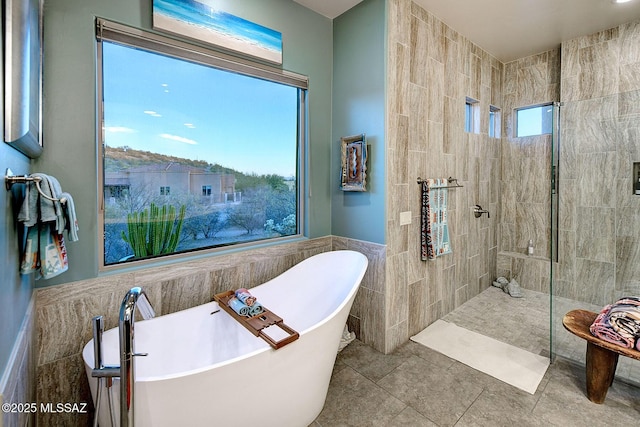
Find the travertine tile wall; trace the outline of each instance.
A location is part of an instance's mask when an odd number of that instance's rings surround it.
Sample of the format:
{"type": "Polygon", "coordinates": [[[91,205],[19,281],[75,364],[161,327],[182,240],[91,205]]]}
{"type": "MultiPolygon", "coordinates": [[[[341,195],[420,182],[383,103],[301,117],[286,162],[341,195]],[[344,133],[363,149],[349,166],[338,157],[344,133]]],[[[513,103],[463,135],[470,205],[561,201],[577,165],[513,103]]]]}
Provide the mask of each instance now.
{"type": "Polygon", "coordinates": [[[640,295],[640,196],[633,195],[633,162],[640,162],[640,52],[640,21],[634,22],[566,42],[562,46],[562,97],[560,175],[559,263],[556,268],[554,294],[599,305],[611,303],[621,295],[640,295]]]}
{"type": "Polygon", "coordinates": [[[488,137],[489,104],[502,107],[502,77],[503,64],[410,0],[392,0],[388,2],[387,127],[388,132],[387,151],[387,240],[385,305],[386,335],[385,351],[389,352],[425,327],[488,287],[496,271],[500,140],[488,137]],[[449,191],[449,221],[453,253],[429,262],[420,261],[420,190],[416,178],[456,177],[464,187],[449,191]],[[480,102],[480,134],[473,134],[464,132],[464,108],[467,95],[480,102]],[[477,204],[490,211],[491,217],[474,218],[472,207],[477,204]],[[411,212],[411,224],[400,225],[400,212],[411,212]]]}
{"type": "Polygon", "coordinates": [[[560,48],[512,61],[504,65],[503,97],[504,101],[503,118],[504,135],[502,139],[499,249],[497,269],[498,275],[516,279],[523,288],[549,293],[550,273],[549,255],[551,234],[550,195],[551,153],[552,135],[546,135],[515,138],[514,119],[514,108],[557,102],[560,97],[560,48]],[[527,248],[529,239],[534,243],[534,256],[527,256],[527,248]]]}
{"type": "MultiPolygon", "coordinates": [[[[241,286],[253,287],[274,277],[307,257],[335,249],[351,249],[360,251],[368,257],[370,263],[356,298],[348,323],[363,341],[374,345],[385,340],[381,308],[382,300],[376,295],[383,286],[380,282],[384,276],[384,246],[342,238],[321,238],[274,246],[174,265],[109,276],[40,289],[36,292],[36,342],[37,402],[91,402],[90,394],[81,355],[82,347],[92,338],[91,321],[93,316],[104,315],[106,328],[116,327],[121,299],[132,286],[144,287],[157,314],[166,314],[209,302],[213,294],[241,286]]],[[[37,425],[55,426],[90,425],[91,414],[49,414],[38,412],[37,425]]]]}
{"type": "Polygon", "coordinates": [[[366,255],[369,262],[368,267],[353,304],[347,323],[350,330],[355,332],[359,340],[371,346],[379,351],[383,352],[385,347],[385,283],[386,261],[386,246],[378,244],[336,236],[332,236],[332,250],[355,250],[366,255]]]}

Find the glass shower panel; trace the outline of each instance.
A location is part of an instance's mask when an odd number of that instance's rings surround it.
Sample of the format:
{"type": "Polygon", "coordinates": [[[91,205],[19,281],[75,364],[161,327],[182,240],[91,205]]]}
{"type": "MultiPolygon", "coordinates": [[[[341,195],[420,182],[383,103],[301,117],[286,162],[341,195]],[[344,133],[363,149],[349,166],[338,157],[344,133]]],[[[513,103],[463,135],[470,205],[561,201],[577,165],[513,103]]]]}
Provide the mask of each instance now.
{"type": "Polygon", "coordinates": [[[551,237],[550,242],[551,276],[553,272],[553,262],[558,263],[558,217],[559,213],[558,204],[559,195],[558,180],[560,171],[559,164],[559,149],[561,141],[560,134],[561,125],[560,122],[560,113],[562,104],[559,102],[554,102],[552,108],[552,116],[551,163],[550,190],[551,203],[550,210],[551,237]]]}
{"type": "MultiPolygon", "coordinates": [[[[640,110],[635,114],[626,114],[626,99],[639,99],[640,93],[618,93],[610,95],[567,101],[556,107],[558,120],[554,124],[552,157],[551,196],[552,233],[551,250],[551,326],[550,330],[552,359],[560,357],[584,364],[586,349],[585,341],[567,332],[562,325],[562,318],[569,310],[582,309],[598,312],[605,306],[625,296],[640,296],[640,214],[640,196],[635,195],[633,189],[633,164],[640,161],[640,142],[637,137],[640,131],[640,110]]],[[[620,358],[616,375],[618,379],[640,385],[640,369],[625,358],[620,358]]]]}
{"type": "Polygon", "coordinates": [[[561,127],[560,118],[561,103],[555,102],[553,106],[552,116],[551,151],[550,202],[551,200],[550,211],[551,236],[549,240],[550,246],[549,250],[550,258],[550,341],[550,351],[552,362],[555,356],[554,339],[556,333],[554,330],[554,324],[557,323],[556,314],[554,311],[554,273],[557,267],[558,257],[558,235],[559,193],[559,162],[560,132],[561,127]]]}

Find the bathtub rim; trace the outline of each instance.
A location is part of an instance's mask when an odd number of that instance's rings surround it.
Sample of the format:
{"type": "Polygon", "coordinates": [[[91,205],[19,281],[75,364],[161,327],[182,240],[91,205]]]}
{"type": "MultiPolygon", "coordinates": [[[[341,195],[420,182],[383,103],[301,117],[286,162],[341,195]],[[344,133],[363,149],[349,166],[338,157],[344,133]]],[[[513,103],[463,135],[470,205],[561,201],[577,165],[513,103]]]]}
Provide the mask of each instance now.
{"type": "MultiPolygon", "coordinates": [[[[368,267],[368,260],[366,256],[358,251],[350,250],[338,250],[325,252],[309,257],[272,279],[268,281],[256,286],[252,289],[268,284],[301,263],[314,257],[335,253],[343,253],[347,252],[356,254],[363,259],[364,263],[363,268],[358,278],[351,287],[347,295],[334,311],[333,311],[323,319],[302,331],[298,331],[301,339],[307,334],[324,325],[333,319],[355,296],[368,267]]],[[[277,351],[259,337],[253,337],[263,342],[264,346],[248,353],[229,359],[202,367],[165,375],[140,377],[136,376],[135,382],[154,382],[175,379],[198,374],[215,369],[250,358],[267,351],[277,351]]],[[[156,319],[179,315],[185,312],[198,309],[203,310],[207,306],[216,307],[219,303],[212,301],[207,303],[181,310],[154,318],[147,320],[141,320],[135,324],[141,324],[147,322],[152,322],[156,319]]],[[[93,363],[89,363],[93,360],[93,355],[87,359],[84,354],[92,348],[93,338],[84,345],[82,352],[82,357],[86,368],[90,369],[93,368],[93,363]]],[[[113,334],[118,328],[114,327],[104,332],[113,334]]],[[[227,316],[230,316],[223,310],[219,310],[227,316]]],[[[248,334],[252,335],[248,330],[242,328],[248,334]]],[[[119,381],[119,378],[114,378],[115,381],[119,381]]]]}

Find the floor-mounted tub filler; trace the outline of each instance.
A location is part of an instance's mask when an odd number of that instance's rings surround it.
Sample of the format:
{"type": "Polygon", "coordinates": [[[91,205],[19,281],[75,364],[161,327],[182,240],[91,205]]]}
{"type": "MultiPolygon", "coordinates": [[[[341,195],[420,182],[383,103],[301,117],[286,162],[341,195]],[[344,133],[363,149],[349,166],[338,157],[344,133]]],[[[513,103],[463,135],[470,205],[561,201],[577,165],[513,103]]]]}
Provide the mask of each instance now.
{"type": "MultiPolygon", "coordinates": [[[[300,333],[299,339],[277,350],[251,333],[213,302],[171,314],[137,322],[135,328],[135,352],[149,355],[135,358],[135,401],[134,410],[136,426],[256,426],[298,427],[310,425],[323,408],[336,355],[346,320],[367,267],[367,257],[355,251],[333,251],[310,257],[272,280],[250,289],[251,293],[266,307],[283,318],[288,325],[300,333]]],[[[108,398],[111,393],[113,409],[119,411],[119,379],[115,377],[111,390],[102,389],[99,416],[100,427],[111,426],[108,398]]],[[[119,365],[119,340],[118,327],[104,332],[102,340],[103,364],[119,365]]],[[[93,339],[84,347],[83,356],[94,402],[96,398],[98,380],[90,376],[95,362],[93,339]]]]}

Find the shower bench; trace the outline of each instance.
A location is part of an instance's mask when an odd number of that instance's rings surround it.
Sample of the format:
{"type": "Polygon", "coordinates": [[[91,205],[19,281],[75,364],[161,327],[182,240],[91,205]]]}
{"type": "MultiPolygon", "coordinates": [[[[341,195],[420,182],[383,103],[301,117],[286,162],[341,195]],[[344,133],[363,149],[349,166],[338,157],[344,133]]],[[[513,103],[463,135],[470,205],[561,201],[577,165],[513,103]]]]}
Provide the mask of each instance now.
{"type": "Polygon", "coordinates": [[[598,314],[587,310],[572,310],[565,315],[563,319],[563,325],[570,332],[587,341],[586,358],[586,380],[587,396],[590,401],[600,404],[604,402],[608,390],[613,381],[615,374],[619,355],[625,356],[635,359],[640,360],[640,351],[632,349],[625,348],[598,338],[592,335],[589,329],[598,314]]]}

